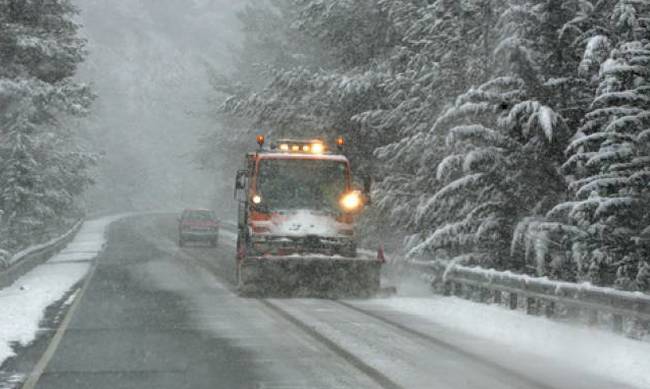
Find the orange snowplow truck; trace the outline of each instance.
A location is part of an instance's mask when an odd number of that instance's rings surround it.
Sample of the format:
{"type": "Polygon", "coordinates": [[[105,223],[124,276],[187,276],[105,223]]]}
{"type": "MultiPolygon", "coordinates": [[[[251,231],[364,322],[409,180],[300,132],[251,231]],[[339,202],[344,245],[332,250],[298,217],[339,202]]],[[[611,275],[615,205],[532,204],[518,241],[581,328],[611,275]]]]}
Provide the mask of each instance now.
{"type": "MultiPolygon", "coordinates": [[[[363,297],[373,295],[379,291],[381,262],[375,258],[358,255],[355,228],[356,219],[368,201],[369,183],[365,183],[363,191],[353,187],[350,163],[344,155],[332,152],[328,144],[321,140],[280,140],[265,147],[265,137],[258,136],[258,151],[247,153],[244,169],[238,171],[235,186],[235,197],[239,202],[237,252],[237,278],[239,291],[242,295],[320,297],[363,297]]],[[[345,143],[340,137],[336,142],[339,150],[345,143]]]]}

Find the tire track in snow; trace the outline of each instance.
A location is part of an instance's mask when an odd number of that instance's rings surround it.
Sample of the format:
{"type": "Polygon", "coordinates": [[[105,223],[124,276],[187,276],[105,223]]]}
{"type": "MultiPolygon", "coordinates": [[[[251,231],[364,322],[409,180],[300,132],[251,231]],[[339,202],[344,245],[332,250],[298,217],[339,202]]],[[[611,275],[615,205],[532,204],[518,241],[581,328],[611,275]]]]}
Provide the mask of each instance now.
{"type": "Polygon", "coordinates": [[[381,388],[390,389],[402,389],[403,387],[399,385],[382,373],[334,342],[321,334],[316,330],[303,322],[283,309],[267,300],[262,299],[257,300],[266,307],[294,325],[339,356],[377,383],[381,388]]]}
{"type": "Polygon", "coordinates": [[[521,381],[528,383],[532,387],[543,389],[556,389],[553,387],[532,379],[516,371],[481,357],[465,350],[452,344],[404,325],[391,320],[375,313],[364,310],[346,302],[340,301],[335,301],[335,303],[348,309],[372,318],[401,331],[417,337],[423,340],[461,355],[466,358],[508,376],[516,378],[521,381]]]}

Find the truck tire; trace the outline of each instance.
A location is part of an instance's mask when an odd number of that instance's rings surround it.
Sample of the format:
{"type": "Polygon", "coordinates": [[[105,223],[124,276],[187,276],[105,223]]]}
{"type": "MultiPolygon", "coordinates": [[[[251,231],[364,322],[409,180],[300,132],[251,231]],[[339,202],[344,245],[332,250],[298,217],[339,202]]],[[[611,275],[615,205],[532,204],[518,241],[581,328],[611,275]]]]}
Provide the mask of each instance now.
{"type": "Polygon", "coordinates": [[[242,243],[241,234],[238,234],[236,242],[236,246],[235,267],[235,284],[238,288],[240,281],[240,268],[239,270],[240,261],[244,258],[240,258],[242,248],[241,245],[242,243]]]}
{"type": "Polygon", "coordinates": [[[357,257],[357,247],[356,243],[352,243],[350,244],[345,246],[340,249],[339,254],[344,257],[354,258],[357,257]]]}

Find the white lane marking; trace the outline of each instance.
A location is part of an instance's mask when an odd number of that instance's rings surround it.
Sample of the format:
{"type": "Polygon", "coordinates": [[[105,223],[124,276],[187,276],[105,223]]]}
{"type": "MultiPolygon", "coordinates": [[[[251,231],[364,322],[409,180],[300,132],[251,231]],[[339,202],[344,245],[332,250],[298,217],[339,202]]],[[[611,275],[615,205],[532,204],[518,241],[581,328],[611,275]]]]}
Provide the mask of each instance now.
{"type": "Polygon", "coordinates": [[[43,355],[38,362],[23,385],[22,389],[34,389],[55,353],[71,321],[73,316],[81,301],[95,272],[98,260],[96,261],[88,273],[81,289],[74,293],[76,294],[73,302],[43,355]]]}

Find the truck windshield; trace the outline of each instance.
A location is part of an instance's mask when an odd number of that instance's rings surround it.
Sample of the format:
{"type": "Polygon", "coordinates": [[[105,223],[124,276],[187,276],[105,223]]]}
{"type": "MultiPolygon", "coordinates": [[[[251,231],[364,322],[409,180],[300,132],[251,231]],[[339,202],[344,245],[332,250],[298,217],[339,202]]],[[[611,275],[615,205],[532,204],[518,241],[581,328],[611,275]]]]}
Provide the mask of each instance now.
{"type": "Polygon", "coordinates": [[[301,159],[284,159],[280,160],[262,159],[259,163],[257,185],[258,194],[262,197],[262,203],[268,210],[293,209],[336,210],[339,197],[346,189],[346,176],[347,164],[341,161],[301,159]]]}

